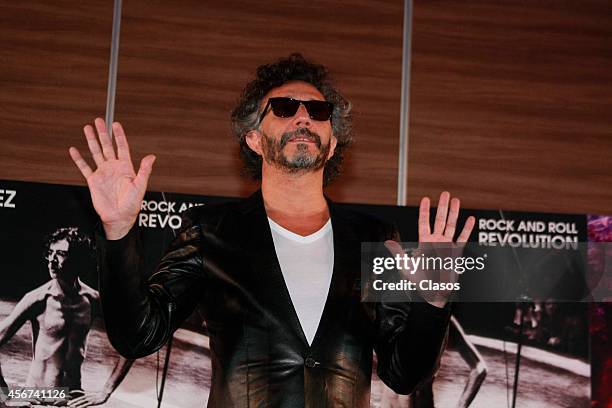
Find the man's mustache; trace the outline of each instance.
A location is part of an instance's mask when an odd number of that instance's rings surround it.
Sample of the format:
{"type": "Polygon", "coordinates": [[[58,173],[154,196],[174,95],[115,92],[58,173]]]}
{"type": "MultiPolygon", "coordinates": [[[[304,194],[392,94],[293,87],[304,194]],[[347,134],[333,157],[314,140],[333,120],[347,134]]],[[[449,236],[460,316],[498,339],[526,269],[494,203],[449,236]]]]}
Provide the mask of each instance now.
{"type": "Polygon", "coordinates": [[[315,143],[318,148],[321,149],[321,141],[319,135],[306,128],[299,128],[294,131],[284,133],[281,137],[279,144],[281,149],[285,147],[285,145],[295,137],[299,137],[306,138],[315,143]]]}

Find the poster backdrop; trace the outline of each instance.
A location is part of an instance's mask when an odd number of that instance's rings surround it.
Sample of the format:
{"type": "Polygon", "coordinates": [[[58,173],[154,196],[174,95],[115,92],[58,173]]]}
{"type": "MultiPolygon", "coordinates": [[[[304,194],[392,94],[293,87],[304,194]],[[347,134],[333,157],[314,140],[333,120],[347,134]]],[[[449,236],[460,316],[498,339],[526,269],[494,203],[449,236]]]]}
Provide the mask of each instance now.
{"type": "MultiPolygon", "coordinates": [[[[591,355],[592,367],[592,395],[594,408],[607,408],[612,406],[612,354],[610,345],[612,341],[611,335],[612,331],[612,302],[596,302],[591,305],[590,312],[591,355]]],[[[606,268],[610,268],[610,260],[612,260],[612,252],[608,246],[597,245],[603,242],[612,242],[612,216],[604,215],[590,215],[588,219],[589,253],[589,266],[597,273],[602,273],[606,268]]]]}
{"type": "MultiPolygon", "coordinates": [[[[83,406],[101,404],[108,407],[155,407],[162,384],[165,348],[157,354],[131,362],[119,357],[107,340],[99,306],[97,267],[91,241],[97,222],[87,189],[83,187],[8,181],[0,182],[0,373],[10,387],[58,382],[67,387],[83,406]],[[71,270],[81,289],[78,293],[68,293],[57,280],[56,271],[71,270]],[[62,371],[61,379],[52,375],[62,371]]],[[[609,307],[590,307],[590,303],[556,302],[551,298],[520,302],[460,303],[455,305],[448,346],[435,380],[418,394],[408,397],[395,395],[373,374],[371,406],[420,406],[453,407],[472,398],[474,407],[507,407],[511,400],[518,339],[523,344],[519,368],[517,407],[591,407],[591,398],[606,398],[610,361],[608,347],[601,341],[609,341],[609,307]],[[589,356],[589,316],[598,326],[590,330],[598,342],[591,357],[597,370],[592,386],[589,356]]],[[[481,243],[521,247],[526,242],[563,243],[584,242],[603,221],[608,228],[611,218],[590,218],[587,227],[587,216],[475,210],[463,210],[462,219],[474,214],[479,221],[471,238],[481,243]]],[[[203,407],[207,404],[211,370],[205,324],[197,310],[175,334],[163,394],[163,407],[203,407]]],[[[209,205],[234,199],[227,198],[151,192],[146,195],[138,221],[146,251],[146,270],[151,273],[180,225],[180,213],[193,205],[209,205]]],[[[417,241],[417,208],[405,207],[341,204],[393,222],[398,226],[403,241],[417,241]]],[[[515,281],[534,267],[538,260],[514,257],[499,263],[509,281],[515,281]]],[[[571,275],[584,266],[587,254],[577,246],[560,273],[571,275]]],[[[43,401],[24,403],[6,401],[7,406],[44,406],[43,401]]]]}

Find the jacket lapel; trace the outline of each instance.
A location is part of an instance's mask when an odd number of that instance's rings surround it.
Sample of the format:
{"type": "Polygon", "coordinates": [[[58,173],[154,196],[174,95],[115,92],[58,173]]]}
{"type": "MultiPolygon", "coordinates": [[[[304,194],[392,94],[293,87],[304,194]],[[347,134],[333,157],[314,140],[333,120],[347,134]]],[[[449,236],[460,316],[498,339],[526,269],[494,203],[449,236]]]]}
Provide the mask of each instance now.
{"type": "Polygon", "coordinates": [[[353,278],[351,262],[355,262],[355,256],[359,256],[359,253],[354,253],[355,245],[355,237],[354,230],[351,226],[351,220],[347,219],[342,212],[338,210],[334,203],[326,197],[328,202],[332,224],[334,252],[334,262],[332,278],[328,294],[321,319],[312,343],[313,348],[323,341],[330,328],[342,322],[347,312],[349,304],[347,300],[353,286],[353,278]]]}
{"type": "MultiPolygon", "coordinates": [[[[242,203],[243,223],[246,231],[244,245],[254,277],[251,281],[253,292],[273,320],[286,327],[300,340],[305,350],[315,346],[324,339],[325,334],[331,326],[338,324],[347,306],[346,302],[354,284],[352,271],[356,256],[359,257],[359,251],[355,252],[355,248],[359,248],[350,219],[346,218],[344,213],[337,208],[331,200],[327,199],[332,223],[334,252],[334,262],[331,282],[323,312],[311,346],[309,346],[296,312],[284,279],[276,253],[261,191],[259,190],[242,203]]],[[[357,270],[360,265],[357,258],[357,270]]]]}
{"type": "Polygon", "coordinates": [[[275,249],[260,189],[243,203],[242,210],[244,219],[243,224],[246,233],[244,245],[251,267],[251,273],[255,275],[250,281],[253,286],[253,294],[258,297],[258,302],[264,306],[264,310],[269,313],[268,317],[280,325],[288,328],[302,344],[305,349],[309,347],[294,307],[279,264],[275,249]]]}

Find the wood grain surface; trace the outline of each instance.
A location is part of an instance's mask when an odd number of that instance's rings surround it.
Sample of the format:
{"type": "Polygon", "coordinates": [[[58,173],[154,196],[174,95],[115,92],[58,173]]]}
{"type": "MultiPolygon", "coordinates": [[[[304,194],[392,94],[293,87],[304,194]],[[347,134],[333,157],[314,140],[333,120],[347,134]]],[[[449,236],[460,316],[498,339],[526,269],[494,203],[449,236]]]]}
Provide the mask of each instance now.
{"type": "MultiPolygon", "coordinates": [[[[464,2],[414,1],[410,113],[409,204],[416,204],[421,195],[436,196],[443,188],[454,192],[467,207],[578,213],[612,213],[612,138],[612,9],[606,1],[570,2],[464,2]]],[[[329,67],[340,89],[354,104],[356,143],[348,154],[344,175],[328,189],[331,196],[339,201],[395,204],[402,49],[402,1],[241,2],[149,1],[136,0],[124,2],[115,118],[125,124],[136,161],[148,152],[158,155],[150,189],[186,193],[239,196],[247,194],[257,186],[241,177],[237,146],[230,133],[229,115],[245,83],[251,79],[257,66],[296,51],[329,67]]],[[[104,114],[112,20],[112,2],[66,0],[54,3],[28,0],[0,5],[0,38],[3,43],[0,71],[0,178],[83,185],[83,180],[66,153],[70,144],[85,149],[81,126],[104,114]]]]}
{"type": "Polygon", "coordinates": [[[414,7],[410,121],[409,202],[415,205],[422,194],[437,195],[443,187],[462,197],[464,205],[474,208],[499,208],[534,211],[612,214],[612,48],[612,8],[607,1],[573,2],[492,2],[416,1],[414,7]]]}
{"type": "Polygon", "coordinates": [[[116,118],[124,122],[137,155],[154,152],[158,157],[151,187],[156,190],[176,191],[187,193],[235,196],[248,194],[256,186],[240,175],[241,165],[238,155],[238,144],[231,134],[229,117],[242,89],[254,76],[256,67],[296,52],[328,67],[342,92],[353,102],[356,142],[349,154],[345,174],[330,188],[330,194],[338,200],[385,203],[394,200],[396,185],[402,50],[402,5],[400,1],[264,2],[135,1],[125,2],[119,67],[116,118]]]}
{"type": "Polygon", "coordinates": [[[84,184],[80,174],[68,156],[68,146],[81,142],[83,125],[98,115],[104,116],[112,23],[113,5],[110,1],[91,0],[80,2],[71,0],[57,1],[38,1],[27,0],[14,2],[4,1],[0,4],[0,40],[2,46],[0,64],[0,179],[22,180],[74,184],[84,184]]]}

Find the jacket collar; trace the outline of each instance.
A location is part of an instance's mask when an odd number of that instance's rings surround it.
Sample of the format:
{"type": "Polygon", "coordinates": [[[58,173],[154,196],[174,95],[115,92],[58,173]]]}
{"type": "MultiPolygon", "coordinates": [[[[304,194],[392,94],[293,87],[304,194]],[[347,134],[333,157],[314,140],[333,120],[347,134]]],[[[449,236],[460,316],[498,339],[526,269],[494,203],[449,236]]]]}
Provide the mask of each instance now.
{"type": "MultiPolygon", "coordinates": [[[[240,213],[245,214],[255,211],[262,211],[262,209],[265,214],[265,209],[263,201],[263,195],[261,189],[259,189],[248,197],[240,201],[237,205],[237,209],[240,213]]],[[[332,211],[336,207],[334,202],[326,195],[324,195],[330,210],[330,218],[332,211]]]]}
{"type": "MultiPolygon", "coordinates": [[[[252,266],[252,272],[257,274],[256,285],[259,292],[266,295],[261,300],[272,314],[271,318],[278,321],[284,326],[289,326],[290,331],[299,339],[305,351],[310,348],[303,331],[286,285],[275,250],[261,191],[259,190],[238,204],[237,210],[244,215],[243,224],[245,232],[244,243],[247,255],[252,266]]],[[[322,340],[327,326],[338,323],[334,316],[337,312],[338,301],[340,297],[344,296],[347,283],[346,269],[350,259],[349,242],[353,240],[355,236],[349,221],[330,199],[326,197],[328,204],[332,223],[334,250],[334,262],[332,278],[323,313],[311,347],[315,347],[322,340]]]]}

